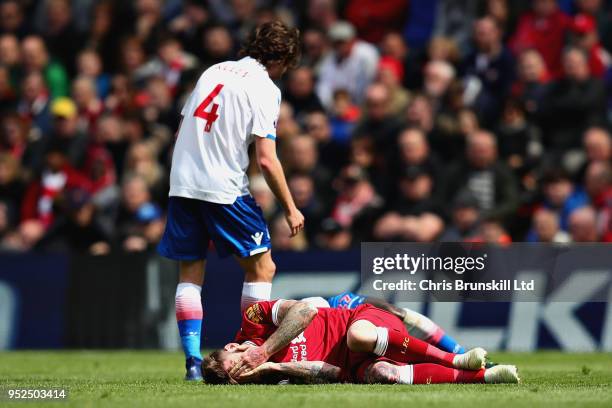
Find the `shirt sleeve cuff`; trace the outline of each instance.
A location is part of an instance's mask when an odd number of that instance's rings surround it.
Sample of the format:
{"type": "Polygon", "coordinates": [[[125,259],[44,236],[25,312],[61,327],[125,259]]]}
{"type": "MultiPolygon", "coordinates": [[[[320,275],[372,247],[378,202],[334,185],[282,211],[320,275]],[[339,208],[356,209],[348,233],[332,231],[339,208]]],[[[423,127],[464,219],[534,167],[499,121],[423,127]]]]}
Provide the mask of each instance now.
{"type": "Polygon", "coordinates": [[[279,326],[278,313],[280,306],[286,300],[280,299],[276,301],[272,308],[272,321],[275,326],[279,326]]]}

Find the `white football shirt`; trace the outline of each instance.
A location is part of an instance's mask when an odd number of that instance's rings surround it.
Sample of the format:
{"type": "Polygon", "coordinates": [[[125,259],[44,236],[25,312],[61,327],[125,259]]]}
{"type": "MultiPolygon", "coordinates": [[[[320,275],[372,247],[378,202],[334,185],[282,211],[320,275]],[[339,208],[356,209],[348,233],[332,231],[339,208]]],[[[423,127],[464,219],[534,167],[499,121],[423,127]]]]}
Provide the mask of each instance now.
{"type": "Polygon", "coordinates": [[[228,61],[211,66],[201,76],[181,112],[182,119],[173,153],[170,180],[170,190],[169,195],[196,199],[223,204],[231,204],[240,196],[248,194],[248,179],[246,172],[249,163],[248,148],[254,137],[276,139],[276,122],[278,118],[281,99],[280,91],[270,78],[264,66],[252,58],[246,57],[238,61],[228,61]]]}

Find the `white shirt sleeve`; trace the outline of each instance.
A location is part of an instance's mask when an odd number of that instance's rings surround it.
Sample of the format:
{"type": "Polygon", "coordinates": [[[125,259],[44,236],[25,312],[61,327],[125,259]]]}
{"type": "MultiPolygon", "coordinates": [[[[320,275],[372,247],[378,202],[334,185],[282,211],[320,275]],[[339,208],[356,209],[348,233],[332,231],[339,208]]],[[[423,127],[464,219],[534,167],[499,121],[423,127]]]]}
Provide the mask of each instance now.
{"type": "Polygon", "coordinates": [[[191,105],[193,105],[194,101],[195,98],[196,100],[197,94],[197,85],[186,100],[181,111],[181,116],[186,116],[190,112],[194,110],[191,105]]]}
{"type": "Polygon", "coordinates": [[[266,91],[252,92],[250,96],[253,119],[253,124],[251,133],[259,137],[275,140],[276,138],[276,124],[279,116],[281,97],[280,92],[275,88],[273,93],[271,89],[266,89],[266,91]]]}
{"type": "Polygon", "coordinates": [[[279,310],[281,304],[285,302],[285,300],[284,299],[280,299],[276,301],[272,308],[272,321],[275,326],[279,326],[278,314],[278,310],[279,310]]]}

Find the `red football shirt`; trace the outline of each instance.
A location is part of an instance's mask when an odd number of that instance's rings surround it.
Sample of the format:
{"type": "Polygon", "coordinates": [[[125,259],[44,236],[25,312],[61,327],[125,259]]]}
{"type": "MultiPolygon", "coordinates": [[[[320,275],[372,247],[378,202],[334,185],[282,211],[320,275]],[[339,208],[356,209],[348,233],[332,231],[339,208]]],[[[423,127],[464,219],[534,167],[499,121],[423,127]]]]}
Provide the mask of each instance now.
{"type": "MultiPolygon", "coordinates": [[[[346,342],[346,334],[349,322],[354,310],[323,308],[319,308],[317,314],[309,326],[286,347],[272,356],[269,360],[275,362],[322,361],[341,367],[346,364],[349,352],[346,342]]],[[[241,328],[236,338],[236,342],[240,343],[249,341],[259,346],[277,329],[278,322],[276,316],[278,306],[282,300],[257,302],[244,311],[241,328]]]]}

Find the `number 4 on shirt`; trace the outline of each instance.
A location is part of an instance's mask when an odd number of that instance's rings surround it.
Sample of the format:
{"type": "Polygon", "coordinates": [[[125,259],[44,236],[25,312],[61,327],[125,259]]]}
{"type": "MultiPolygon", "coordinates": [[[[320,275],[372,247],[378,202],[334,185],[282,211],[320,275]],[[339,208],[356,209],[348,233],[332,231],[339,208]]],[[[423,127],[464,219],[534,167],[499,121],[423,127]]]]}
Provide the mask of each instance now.
{"type": "Polygon", "coordinates": [[[206,110],[213,100],[220,92],[224,85],[222,84],[217,84],[215,88],[208,95],[195,110],[194,116],[206,120],[205,129],[206,132],[210,132],[212,124],[217,120],[219,116],[217,113],[218,107],[219,105],[215,103],[212,105],[211,110],[207,112],[206,110]]]}

